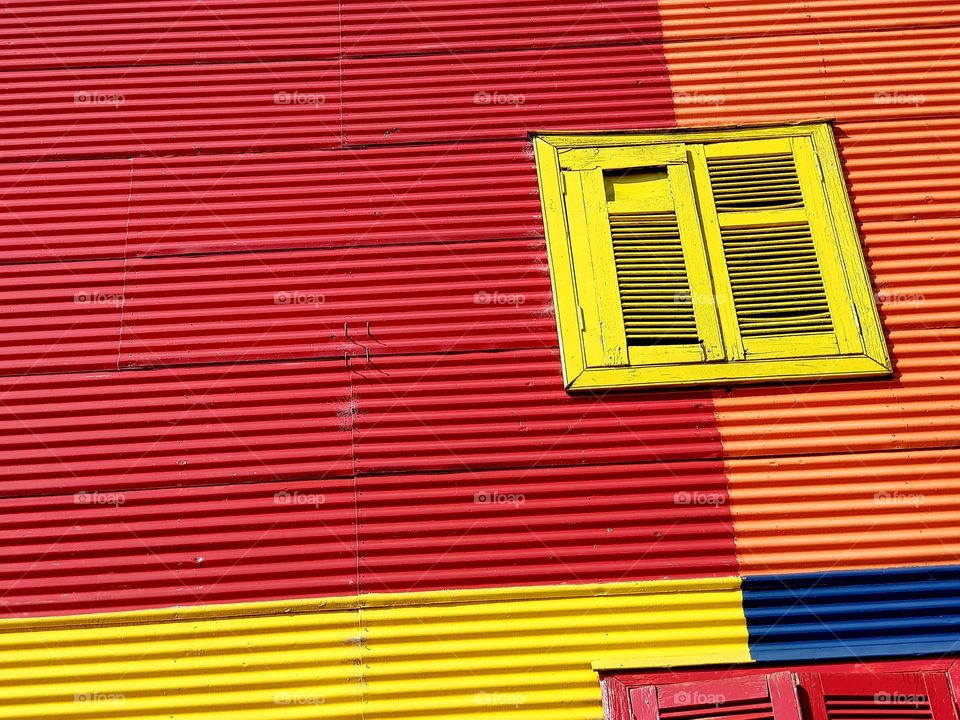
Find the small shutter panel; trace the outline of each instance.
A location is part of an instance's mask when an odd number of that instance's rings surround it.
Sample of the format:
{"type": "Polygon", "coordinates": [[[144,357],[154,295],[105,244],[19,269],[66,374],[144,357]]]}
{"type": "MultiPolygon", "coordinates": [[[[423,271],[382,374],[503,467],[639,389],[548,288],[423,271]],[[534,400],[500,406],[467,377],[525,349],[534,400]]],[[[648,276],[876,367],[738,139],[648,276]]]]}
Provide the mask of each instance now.
{"type": "Polygon", "coordinates": [[[637,346],[692,345],[699,342],[699,338],[678,222],[674,210],[663,212],[609,212],[609,221],[615,259],[621,305],[628,344],[637,346]]]}
{"type": "Polygon", "coordinates": [[[885,720],[957,720],[957,714],[945,673],[890,673],[870,674],[848,673],[802,673],[799,677],[801,685],[807,693],[812,720],[874,720],[878,718],[885,720]]]}
{"type": "Polygon", "coordinates": [[[666,685],[634,688],[630,691],[630,706],[633,720],[801,720],[794,676],[790,673],[781,672],[768,675],[666,685]]]}
{"type": "Polygon", "coordinates": [[[839,268],[839,258],[832,227],[823,212],[825,201],[813,150],[789,138],[707,144],[697,159],[699,200],[715,266],[725,268],[728,309],[724,314],[724,328],[733,359],[834,355],[845,350],[848,343],[840,341],[852,332],[853,310],[842,286],[832,291],[825,279],[839,268]]]}

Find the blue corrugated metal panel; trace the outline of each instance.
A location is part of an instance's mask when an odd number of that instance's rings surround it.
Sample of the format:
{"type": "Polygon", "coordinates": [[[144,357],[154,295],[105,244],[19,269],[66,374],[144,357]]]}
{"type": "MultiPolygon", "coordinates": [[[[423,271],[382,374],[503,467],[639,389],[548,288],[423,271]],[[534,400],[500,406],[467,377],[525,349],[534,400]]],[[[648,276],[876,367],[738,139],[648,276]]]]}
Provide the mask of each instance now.
{"type": "Polygon", "coordinates": [[[811,660],[836,658],[931,655],[960,651],[960,566],[935,567],[800,574],[744,578],[744,605],[750,636],[751,653],[758,662],[811,660]]]}

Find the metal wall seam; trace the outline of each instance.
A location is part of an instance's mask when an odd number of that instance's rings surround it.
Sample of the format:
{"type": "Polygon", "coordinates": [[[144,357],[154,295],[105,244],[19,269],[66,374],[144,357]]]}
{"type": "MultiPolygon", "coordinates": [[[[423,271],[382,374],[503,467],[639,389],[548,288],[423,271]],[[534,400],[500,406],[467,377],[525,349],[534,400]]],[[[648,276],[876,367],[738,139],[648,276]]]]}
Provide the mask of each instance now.
{"type": "Polygon", "coordinates": [[[346,251],[357,246],[509,239],[542,237],[536,179],[531,151],[525,142],[458,143],[440,148],[429,146],[314,152],[279,153],[135,160],[131,200],[129,251],[130,255],[158,255],[253,250],[337,247],[346,251]],[[490,173],[496,168],[496,182],[490,182],[490,173]]]}
{"type": "Polygon", "coordinates": [[[230,716],[266,720],[306,717],[348,719],[362,715],[368,718],[393,717],[402,712],[412,717],[451,720],[479,710],[492,717],[552,720],[592,720],[600,714],[600,693],[591,661],[615,662],[626,654],[651,661],[666,656],[689,663],[718,658],[728,663],[750,662],[739,578],[720,578],[711,580],[544,587],[480,591],[400,594],[127,613],[0,621],[0,661],[8,670],[9,682],[0,689],[0,717],[61,717],[83,708],[89,718],[132,717],[150,720],[230,716]]]}
{"type": "Polygon", "coordinates": [[[750,651],[757,662],[802,661],[823,659],[941,655],[960,651],[960,638],[956,631],[960,608],[957,597],[960,569],[955,566],[745,577],[743,583],[744,608],[750,633],[750,651]]]}
{"type": "Polygon", "coordinates": [[[563,583],[585,583],[728,575],[738,573],[722,462],[691,462],[515,469],[499,471],[357,477],[361,589],[365,593],[563,583]]]}
{"type": "Polygon", "coordinates": [[[567,465],[651,462],[719,457],[722,449],[714,425],[714,413],[709,390],[617,395],[569,395],[563,388],[558,350],[528,350],[503,352],[375,358],[369,364],[359,360],[353,365],[357,410],[355,438],[356,463],[360,474],[567,465]]]}
{"type": "Polygon", "coordinates": [[[669,127],[674,124],[673,101],[659,43],[624,47],[567,48],[343,60],[343,107],[346,144],[378,144],[404,142],[443,142],[481,138],[496,139],[521,138],[535,130],[623,130],[641,127],[669,127]]]}
{"type": "Polygon", "coordinates": [[[525,48],[552,48],[567,45],[594,45],[620,43],[639,43],[660,38],[660,23],[656,0],[615,0],[599,5],[581,0],[562,0],[548,4],[535,1],[488,0],[468,6],[449,0],[413,0],[400,7],[387,8],[380,3],[364,0],[345,4],[343,10],[343,50],[346,56],[398,55],[420,53],[457,53],[525,48]]]}
{"type": "Polygon", "coordinates": [[[352,478],[292,482],[246,483],[189,488],[164,488],[147,490],[83,491],[68,495],[0,499],[0,613],[5,616],[35,616],[117,612],[143,608],[357,594],[356,511],[352,478]]]}
{"type": "Polygon", "coordinates": [[[4,438],[0,446],[0,461],[7,469],[0,483],[0,497],[193,485],[348,476],[352,470],[348,368],[341,362],[253,364],[103,373],[76,373],[6,378],[0,382],[0,424],[4,438]]]}
{"type": "Polygon", "coordinates": [[[771,459],[731,459],[726,462],[739,563],[744,575],[909,566],[955,563],[960,551],[960,531],[956,526],[955,509],[960,501],[960,448],[872,453],[838,454],[771,459]]]}
{"type": "Polygon", "coordinates": [[[0,160],[54,159],[236,152],[335,147],[341,142],[337,61],[220,64],[167,66],[161,74],[154,67],[96,68],[4,72],[0,96],[6,110],[5,122],[0,128],[0,160]]]}
{"type": "Polygon", "coordinates": [[[891,29],[954,24],[960,22],[960,9],[954,2],[934,1],[920,6],[908,0],[770,0],[714,0],[706,4],[701,0],[658,0],[663,36],[666,42],[695,39],[743,37],[752,35],[783,36],[801,33],[844,32],[867,29],[891,29]]]}
{"type": "Polygon", "coordinates": [[[331,58],[339,51],[337,3],[332,0],[305,2],[298,0],[207,0],[201,4],[190,0],[174,0],[146,7],[138,2],[125,1],[106,3],[90,0],[38,4],[30,0],[11,0],[5,4],[5,12],[0,20],[0,62],[5,70],[73,67],[184,64],[219,61],[261,61],[287,59],[331,58]]]}
{"type": "Polygon", "coordinates": [[[543,248],[525,240],[431,244],[289,252],[245,253],[200,257],[132,260],[127,263],[121,366],[311,358],[434,352],[452,352],[556,346],[549,278],[543,248]]]}

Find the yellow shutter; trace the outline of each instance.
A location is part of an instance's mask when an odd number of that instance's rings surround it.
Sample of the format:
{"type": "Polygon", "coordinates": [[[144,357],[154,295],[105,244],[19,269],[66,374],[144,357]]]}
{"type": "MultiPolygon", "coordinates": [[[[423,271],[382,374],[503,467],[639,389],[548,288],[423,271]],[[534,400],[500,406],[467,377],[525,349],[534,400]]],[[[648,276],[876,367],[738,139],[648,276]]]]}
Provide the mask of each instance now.
{"type": "Polygon", "coordinates": [[[812,145],[807,139],[782,138],[706,144],[695,159],[701,214],[711,221],[705,224],[711,251],[727,276],[724,323],[732,360],[824,356],[861,352],[863,346],[857,339],[855,312],[846,289],[833,226],[826,212],[820,172],[812,145]]]}
{"type": "Polygon", "coordinates": [[[572,153],[560,160],[567,169],[563,171],[571,246],[581,292],[588,365],[616,366],[673,363],[700,363],[724,358],[705,248],[684,145],[663,145],[650,148],[623,148],[614,153],[572,153]],[[591,335],[601,352],[589,352],[591,335]]]}

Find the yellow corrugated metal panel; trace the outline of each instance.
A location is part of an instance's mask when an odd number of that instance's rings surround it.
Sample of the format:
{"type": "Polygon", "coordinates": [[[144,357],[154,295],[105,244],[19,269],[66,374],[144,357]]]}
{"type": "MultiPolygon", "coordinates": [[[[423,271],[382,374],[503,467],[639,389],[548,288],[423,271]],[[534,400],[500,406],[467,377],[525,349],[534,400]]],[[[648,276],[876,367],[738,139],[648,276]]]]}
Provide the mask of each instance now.
{"type": "Polygon", "coordinates": [[[504,594],[492,603],[498,592],[434,593],[404,607],[369,607],[362,610],[364,634],[364,718],[408,717],[454,720],[476,711],[499,720],[582,720],[601,718],[598,683],[590,663],[611,664],[622,658],[655,664],[664,657],[684,656],[691,665],[722,654],[726,663],[750,661],[738,578],[538,588],[504,594]],[[434,598],[445,596],[456,601],[437,605],[434,598]]]}
{"type": "Polygon", "coordinates": [[[0,718],[136,718],[140,720],[339,718],[404,717],[449,720],[478,712],[501,719],[600,720],[599,684],[590,663],[613,664],[626,659],[654,664],[666,657],[691,664],[705,661],[750,662],[739,578],[696,580],[374,595],[346,598],[4,621],[0,625],[0,667],[4,667],[4,682],[0,684],[0,718]]]}

